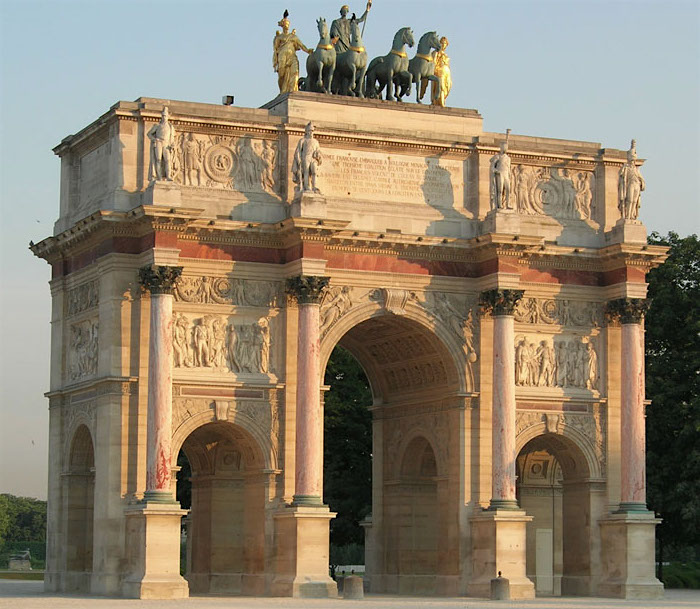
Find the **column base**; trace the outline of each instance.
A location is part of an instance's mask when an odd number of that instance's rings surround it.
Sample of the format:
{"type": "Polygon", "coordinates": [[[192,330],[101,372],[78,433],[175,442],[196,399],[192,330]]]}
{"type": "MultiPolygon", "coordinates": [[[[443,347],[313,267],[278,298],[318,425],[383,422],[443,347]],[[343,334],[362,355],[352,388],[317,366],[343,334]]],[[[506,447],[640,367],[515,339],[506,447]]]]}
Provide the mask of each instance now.
{"type": "Polygon", "coordinates": [[[174,507],[176,505],[179,510],[179,503],[174,498],[172,492],[166,491],[145,491],[141,504],[155,503],[160,504],[167,504],[174,507]]]}
{"type": "Polygon", "coordinates": [[[535,588],[533,582],[526,577],[526,524],[534,519],[521,510],[507,509],[489,509],[470,518],[472,553],[472,578],[467,587],[468,595],[489,598],[491,591],[491,579],[496,578],[500,570],[503,577],[509,579],[510,598],[514,600],[535,598],[535,588]]]}
{"type": "Polygon", "coordinates": [[[521,511],[520,507],[517,501],[515,500],[495,499],[491,499],[489,506],[486,511],[508,510],[511,511],[521,511]]]}
{"type": "Polygon", "coordinates": [[[492,209],[480,223],[480,234],[496,233],[520,234],[521,230],[520,216],[513,209],[502,209],[492,209]]]}
{"type": "Polygon", "coordinates": [[[329,521],[337,515],[331,512],[327,506],[311,506],[293,505],[283,509],[274,515],[276,547],[275,574],[270,592],[275,596],[287,596],[307,598],[337,598],[337,584],[329,577],[329,521]]]}
{"type": "Polygon", "coordinates": [[[617,512],[600,521],[601,530],[602,580],[598,588],[598,595],[616,598],[633,599],[657,599],[663,597],[663,585],[655,576],[655,527],[661,522],[651,511],[638,511],[617,512]]]}
{"type": "Polygon", "coordinates": [[[126,520],[127,556],[127,575],[122,584],[122,595],[128,598],[151,599],[167,599],[188,598],[189,588],[186,580],[180,576],[180,531],[181,519],[188,511],[180,509],[178,502],[172,503],[172,497],[170,503],[148,502],[131,507],[125,511],[126,520]]]}
{"type": "Polygon", "coordinates": [[[623,502],[619,504],[619,507],[615,514],[625,514],[630,513],[643,514],[648,515],[653,518],[654,516],[653,512],[649,511],[645,503],[631,502],[623,502]]]}

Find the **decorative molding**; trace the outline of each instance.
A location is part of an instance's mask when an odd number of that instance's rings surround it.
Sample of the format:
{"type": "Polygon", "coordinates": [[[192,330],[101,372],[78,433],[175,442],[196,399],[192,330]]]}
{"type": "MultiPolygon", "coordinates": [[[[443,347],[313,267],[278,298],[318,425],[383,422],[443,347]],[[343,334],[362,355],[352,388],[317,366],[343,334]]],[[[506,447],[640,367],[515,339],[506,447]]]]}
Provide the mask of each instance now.
{"type": "Polygon", "coordinates": [[[607,302],[605,309],[605,313],[609,321],[618,321],[622,324],[640,324],[648,310],[651,302],[647,299],[621,298],[607,302]]]}
{"type": "Polygon", "coordinates": [[[272,307],[277,303],[278,289],[278,283],[243,279],[230,279],[225,277],[193,276],[183,276],[176,284],[174,290],[175,302],[181,302],[203,304],[225,304],[237,306],[266,307],[272,307]]]}
{"type": "Polygon", "coordinates": [[[175,286],[181,275],[183,267],[177,266],[154,266],[143,267],[139,269],[139,281],[143,288],[153,294],[173,294],[175,286]]]}
{"type": "Polygon", "coordinates": [[[501,316],[506,315],[510,316],[514,315],[516,307],[523,296],[525,290],[497,289],[493,289],[480,293],[480,304],[483,311],[490,312],[495,316],[501,316]]]}
{"type": "Polygon", "coordinates": [[[286,282],[286,293],[295,298],[298,304],[320,304],[323,294],[329,283],[330,277],[298,275],[300,276],[288,278],[286,282]]]}
{"type": "Polygon", "coordinates": [[[514,311],[515,321],[519,323],[553,325],[559,325],[563,327],[598,327],[602,326],[603,310],[602,304],[591,302],[583,302],[568,300],[542,299],[528,297],[522,299],[518,302],[514,311]]]}

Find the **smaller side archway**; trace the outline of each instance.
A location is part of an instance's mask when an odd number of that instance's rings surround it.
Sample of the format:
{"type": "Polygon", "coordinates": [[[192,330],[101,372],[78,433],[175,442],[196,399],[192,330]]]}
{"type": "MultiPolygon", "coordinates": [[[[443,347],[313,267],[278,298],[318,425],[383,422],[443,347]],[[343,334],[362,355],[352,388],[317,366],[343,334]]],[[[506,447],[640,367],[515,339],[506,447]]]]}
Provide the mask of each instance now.
{"type": "Polygon", "coordinates": [[[94,484],[95,478],[94,444],[89,429],[84,423],[76,428],[71,441],[68,454],[67,467],[63,475],[63,507],[65,539],[64,549],[65,555],[65,577],[63,589],[67,592],[74,591],[87,592],[90,588],[90,580],[93,569],[94,484]]]}
{"type": "Polygon", "coordinates": [[[517,493],[519,504],[534,519],[527,525],[527,576],[535,582],[536,593],[541,596],[576,595],[590,595],[594,592],[598,568],[595,557],[600,542],[596,522],[604,513],[604,486],[599,476],[599,467],[587,442],[570,434],[548,433],[544,427],[538,436],[531,429],[527,439],[519,438],[520,450],[516,461],[517,479],[517,493]]]}
{"type": "Polygon", "coordinates": [[[192,593],[265,594],[266,549],[265,542],[267,496],[269,492],[269,476],[264,467],[265,460],[260,447],[251,434],[239,426],[227,421],[205,422],[190,432],[181,444],[181,451],[189,463],[191,474],[191,503],[187,529],[186,577],[192,593]]]}

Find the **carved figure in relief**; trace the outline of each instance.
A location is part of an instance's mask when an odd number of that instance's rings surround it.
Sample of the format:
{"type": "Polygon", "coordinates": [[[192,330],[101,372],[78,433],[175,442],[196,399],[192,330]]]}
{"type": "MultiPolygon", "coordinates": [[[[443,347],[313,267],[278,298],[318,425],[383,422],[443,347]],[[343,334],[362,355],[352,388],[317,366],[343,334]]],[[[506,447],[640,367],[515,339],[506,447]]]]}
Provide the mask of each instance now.
{"type": "Polygon", "coordinates": [[[193,363],[192,351],[190,343],[190,320],[183,314],[177,312],[174,316],[173,333],[173,341],[174,367],[191,367],[193,363]]]}
{"type": "Polygon", "coordinates": [[[264,318],[257,323],[256,328],[257,338],[260,350],[260,372],[267,373],[270,371],[270,330],[268,320],[264,318]]]}
{"type": "MultiPolygon", "coordinates": [[[[335,49],[337,53],[342,53],[348,51],[351,47],[351,21],[347,17],[349,10],[348,5],[343,5],[340,9],[340,18],[333,20],[330,30],[330,37],[334,39],[335,49]]],[[[353,19],[357,24],[365,22],[372,5],[372,1],[368,0],[365,12],[359,18],[353,19]]]]}
{"type": "Polygon", "coordinates": [[[492,157],[490,163],[491,193],[493,209],[512,209],[512,205],[510,201],[511,185],[511,159],[507,153],[508,145],[508,137],[511,130],[507,130],[506,140],[500,143],[500,152],[492,157]]]}
{"type": "Polygon", "coordinates": [[[524,338],[517,344],[515,355],[515,375],[516,385],[523,386],[528,385],[528,371],[529,367],[528,362],[528,348],[526,339],[524,338]]]}
{"type": "Polygon", "coordinates": [[[184,144],[184,181],[186,185],[195,186],[193,185],[201,186],[202,163],[204,152],[204,142],[196,139],[191,132],[184,144]]]}
{"type": "Polygon", "coordinates": [[[592,344],[589,341],[586,345],[586,389],[597,389],[598,379],[598,358],[592,344]]]}
{"type": "Polygon", "coordinates": [[[591,178],[591,174],[587,172],[578,172],[575,185],[576,187],[575,203],[577,211],[582,218],[586,219],[591,217],[591,213],[592,193],[590,180],[591,178]]]}
{"type": "Polygon", "coordinates": [[[276,151],[273,143],[263,140],[263,146],[261,154],[261,158],[263,162],[263,171],[262,176],[263,188],[273,193],[275,189],[275,182],[274,175],[276,164],[276,151]]]}
{"type": "Polygon", "coordinates": [[[556,381],[555,377],[556,359],[553,347],[552,348],[547,340],[542,340],[538,349],[536,356],[540,363],[539,368],[539,374],[537,384],[539,386],[553,387],[556,381]]]}
{"type": "Polygon", "coordinates": [[[338,319],[353,305],[349,295],[351,289],[347,286],[342,287],[334,287],[327,291],[324,297],[324,301],[321,306],[321,327],[325,329],[329,328],[338,319]]]}
{"type": "Polygon", "coordinates": [[[71,353],[69,371],[70,380],[78,380],[82,378],[96,374],[97,370],[98,356],[98,322],[89,320],[72,326],[70,345],[71,353]]]}
{"type": "Polygon", "coordinates": [[[556,384],[563,387],[567,384],[568,368],[567,349],[565,341],[561,341],[556,344],[557,375],[556,376],[557,380],[556,384]]]}
{"type": "Polygon", "coordinates": [[[523,165],[517,165],[513,170],[514,190],[518,212],[524,214],[532,215],[543,214],[544,210],[542,206],[541,196],[541,192],[538,188],[538,184],[542,171],[536,168],[523,165]]]}
{"type": "Polygon", "coordinates": [[[277,31],[273,42],[273,70],[278,73],[278,84],[280,93],[286,93],[298,90],[299,70],[299,64],[296,54],[300,49],[310,54],[312,50],[306,47],[296,35],[296,30],[289,31],[290,23],[288,10],[285,10],[283,17],[277,24],[282,28],[282,32],[277,31]]]}
{"type": "Polygon", "coordinates": [[[205,324],[204,319],[200,319],[195,322],[193,333],[194,351],[194,359],[195,367],[208,367],[210,360],[210,339],[208,326],[205,324]]]}
{"type": "Polygon", "coordinates": [[[440,38],[440,49],[434,55],[434,61],[435,65],[434,72],[435,76],[439,79],[439,88],[436,83],[431,83],[431,104],[436,106],[443,107],[450,92],[452,85],[450,63],[450,58],[446,53],[446,49],[449,44],[449,40],[444,36],[440,38]]]}
{"type": "Polygon", "coordinates": [[[211,340],[211,365],[215,367],[225,367],[227,358],[225,349],[226,337],[226,324],[222,318],[218,317],[209,318],[205,318],[210,328],[211,340]]]}
{"type": "Polygon", "coordinates": [[[305,136],[299,141],[295,150],[292,166],[293,181],[297,186],[295,190],[299,192],[311,191],[316,193],[320,192],[316,185],[317,168],[322,162],[322,155],[320,145],[313,135],[314,129],[313,125],[310,121],[305,128],[305,136]]]}
{"type": "Polygon", "coordinates": [[[261,158],[255,154],[250,137],[243,137],[238,140],[236,147],[236,157],[238,161],[234,177],[236,188],[241,191],[248,191],[257,190],[262,186],[261,178],[263,171],[261,158]]]}
{"type": "Polygon", "coordinates": [[[630,148],[627,154],[627,162],[620,168],[618,183],[618,205],[622,218],[626,220],[638,220],[641,192],[645,190],[645,182],[636,164],[637,155],[636,150],[636,141],[632,139],[630,148]]]}
{"type": "Polygon", "coordinates": [[[238,340],[236,328],[233,324],[227,327],[227,335],[226,339],[228,362],[231,370],[236,373],[240,372],[240,367],[236,356],[237,352],[237,340],[238,340]]]}
{"type": "Polygon", "coordinates": [[[162,113],[161,121],[155,125],[148,131],[147,136],[151,142],[150,149],[150,158],[151,162],[150,175],[151,180],[164,180],[172,181],[172,174],[171,157],[176,141],[176,133],[174,128],[169,122],[169,116],[168,107],[164,107],[162,113]]]}

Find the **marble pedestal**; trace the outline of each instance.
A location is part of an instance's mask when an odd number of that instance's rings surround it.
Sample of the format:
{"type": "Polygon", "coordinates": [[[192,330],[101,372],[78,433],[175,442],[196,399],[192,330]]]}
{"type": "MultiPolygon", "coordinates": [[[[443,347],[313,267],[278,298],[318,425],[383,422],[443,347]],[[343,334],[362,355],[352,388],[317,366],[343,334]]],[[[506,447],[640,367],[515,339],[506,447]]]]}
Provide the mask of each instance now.
{"type": "Polygon", "coordinates": [[[172,181],[163,180],[159,180],[151,183],[148,187],[142,194],[142,205],[157,205],[177,207],[181,207],[181,190],[178,184],[172,181]]]}
{"type": "Polygon", "coordinates": [[[520,216],[513,210],[499,209],[495,209],[490,211],[480,223],[480,234],[496,233],[517,234],[521,234],[521,227],[520,216]]]}
{"type": "Polygon", "coordinates": [[[602,564],[603,578],[598,590],[599,595],[609,597],[631,599],[655,599],[663,597],[663,585],[655,576],[655,528],[661,521],[651,512],[630,512],[612,514],[600,522],[601,530],[602,564]]]}
{"type": "Polygon", "coordinates": [[[605,233],[605,239],[606,243],[647,243],[647,231],[645,226],[639,221],[619,219],[611,230],[605,233]]]}
{"type": "Polygon", "coordinates": [[[292,202],[289,209],[289,217],[308,218],[316,218],[321,219],[327,217],[326,201],[325,197],[318,193],[308,191],[301,193],[297,193],[292,202]]]}
{"type": "Polygon", "coordinates": [[[160,503],[146,503],[130,508],[126,511],[126,526],[128,574],[122,585],[122,595],[127,598],[154,599],[172,599],[187,598],[189,594],[188,582],[180,575],[180,530],[182,517],[187,514],[187,510],[180,509],[179,504],[175,502],[170,504],[160,503]]]}
{"type": "Polygon", "coordinates": [[[327,506],[313,507],[289,506],[274,515],[277,544],[277,551],[275,565],[275,575],[272,585],[272,595],[312,598],[337,598],[337,584],[329,577],[329,521],[337,515],[329,511],[327,506]]]}
{"type": "Polygon", "coordinates": [[[503,577],[509,580],[511,600],[535,598],[534,583],[526,577],[526,524],[534,519],[521,510],[487,510],[471,518],[472,568],[472,578],[468,585],[468,595],[489,598],[491,588],[491,580],[501,572],[503,577]]]}

